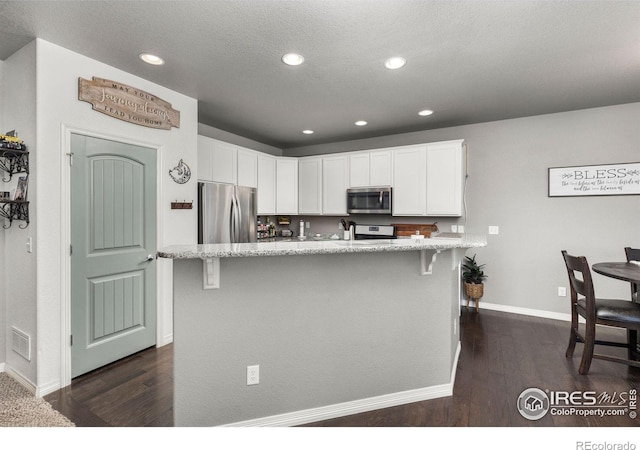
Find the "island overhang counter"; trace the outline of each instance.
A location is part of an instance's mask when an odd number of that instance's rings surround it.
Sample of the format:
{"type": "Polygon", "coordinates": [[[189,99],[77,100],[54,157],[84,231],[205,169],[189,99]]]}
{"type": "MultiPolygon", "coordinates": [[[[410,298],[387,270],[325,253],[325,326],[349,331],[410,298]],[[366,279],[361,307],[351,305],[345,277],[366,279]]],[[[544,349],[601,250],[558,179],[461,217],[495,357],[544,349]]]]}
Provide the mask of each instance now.
{"type": "Polygon", "coordinates": [[[463,239],[434,239],[367,242],[353,241],[285,242],[172,246],[159,251],[157,256],[173,259],[174,313],[174,422],[176,426],[211,426],[220,425],[253,426],[296,425],[401,404],[451,395],[459,350],[460,262],[467,249],[486,246],[485,237],[465,235],[463,239]],[[247,366],[259,366],[259,383],[247,385],[247,366]],[[207,283],[207,277],[217,277],[214,283],[207,283]]]}

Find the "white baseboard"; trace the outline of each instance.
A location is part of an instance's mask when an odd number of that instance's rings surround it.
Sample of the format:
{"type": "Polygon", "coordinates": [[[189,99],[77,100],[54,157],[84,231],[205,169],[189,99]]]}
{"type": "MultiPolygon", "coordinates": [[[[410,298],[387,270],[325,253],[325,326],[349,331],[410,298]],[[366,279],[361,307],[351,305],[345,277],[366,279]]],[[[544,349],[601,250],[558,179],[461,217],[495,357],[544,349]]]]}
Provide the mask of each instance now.
{"type": "Polygon", "coordinates": [[[59,381],[56,381],[40,386],[37,387],[36,394],[39,397],[43,397],[58,390],[62,387],[60,382],[59,381]]]}
{"type": "Polygon", "coordinates": [[[458,341],[449,383],[368,398],[315,408],[228,424],[223,427],[277,427],[294,426],[351,415],[389,407],[450,396],[452,395],[461,347],[458,341]]]}
{"type": "MultiPolygon", "coordinates": [[[[564,321],[571,321],[571,317],[569,313],[558,313],[549,311],[518,307],[498,304],[494,304],[483,301],[479,303],[479,309],[484,309],[516,314],[531,316],[564,321]]],[[[475,308],[475,302],[470,300],[469,308],[475,308]]],[[[466,299],[461,305],[463,309],[466,305],[466,299]]]]}
{"type": "Polygon", "coordinates": [[[27,389],[36,396],[36,386],[32,383],[25,377],[16,371],[5,363],[3,363],[3,372],[5,372],[13,379],[27,389]]]}

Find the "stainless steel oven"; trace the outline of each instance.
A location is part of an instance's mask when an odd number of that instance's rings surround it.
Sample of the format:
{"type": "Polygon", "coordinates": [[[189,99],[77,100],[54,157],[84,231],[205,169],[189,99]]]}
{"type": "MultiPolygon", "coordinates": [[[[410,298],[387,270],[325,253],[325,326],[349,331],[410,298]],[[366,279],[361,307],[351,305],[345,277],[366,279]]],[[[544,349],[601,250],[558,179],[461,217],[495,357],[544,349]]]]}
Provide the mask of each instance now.
{"type": "Polygon", "coordinates": [[[355,214],[391,214],[391,198],[391,186],[382,186],[380,187],[352,188],[347,190],[347,212],[355,214]]]}

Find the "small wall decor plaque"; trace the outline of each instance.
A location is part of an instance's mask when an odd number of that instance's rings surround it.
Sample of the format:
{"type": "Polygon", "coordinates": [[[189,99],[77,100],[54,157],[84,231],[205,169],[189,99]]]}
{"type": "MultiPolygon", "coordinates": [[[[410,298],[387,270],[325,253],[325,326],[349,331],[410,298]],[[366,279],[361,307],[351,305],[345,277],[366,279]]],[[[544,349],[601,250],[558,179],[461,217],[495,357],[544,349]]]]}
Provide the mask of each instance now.
{"type": "Polygon", "coordinates": [[[191,175],[191,171],[188,165],[181,159],[176,167],[175,167],[168,172],[173,181],[179,184],[184,184],[189,181],[191,175]]]}
{"type": "Polygon", "coordinates": [[[172,108],[171,104],[152,94],[124,84],[109,80],[96,77],[92,77],[90,81],[79,77],[78,84],[78,99],[92,104],[94,110],[118,119],[135,124],[148,127],[168,130],[172,127],[180,128],[180,112],[172,108]]]}
{"type": "Polygon", "coordinates": [[[640,195],[640,163],[623,163],[619,164],[581,166],[548,168],[548,193],[549,197],[564,196],[596,196],[619,195],[640,195]]]}

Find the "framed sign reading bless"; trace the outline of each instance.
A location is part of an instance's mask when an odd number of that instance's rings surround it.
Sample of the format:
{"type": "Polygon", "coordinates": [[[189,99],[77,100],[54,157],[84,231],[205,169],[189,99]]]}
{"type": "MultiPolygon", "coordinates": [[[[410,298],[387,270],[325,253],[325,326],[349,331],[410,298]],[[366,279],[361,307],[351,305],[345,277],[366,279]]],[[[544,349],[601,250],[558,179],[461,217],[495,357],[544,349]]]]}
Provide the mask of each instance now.
{"type": "Polygon", "coordinates": [[[548,193],[549,197],[574,196],[634,195],[640,195],[640,163],[623,163],[615,164],[549,168],[548,177],[549,189],[548,193]]]}

